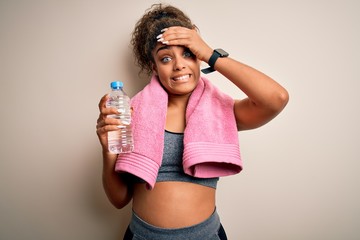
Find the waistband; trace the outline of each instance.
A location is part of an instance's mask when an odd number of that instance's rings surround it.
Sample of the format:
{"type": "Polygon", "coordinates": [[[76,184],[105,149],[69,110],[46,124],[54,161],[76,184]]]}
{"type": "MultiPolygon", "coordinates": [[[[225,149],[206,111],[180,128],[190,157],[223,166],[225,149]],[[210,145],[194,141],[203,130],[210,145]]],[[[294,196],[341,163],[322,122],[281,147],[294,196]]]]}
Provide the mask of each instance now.
{"type": "Polygon", "coordinates": [[[176,240],[185,239],[189,240],[210,239],[214,239],[209,237],[217,236],[218,231],[220,227],[220,219],[218,214],[216,210],[209,218],[202,222],[198,224],[192,226],[181,228],[172,228],[170,229],[166,228],[162,228],[154,226],[148,223],[143,220],[132,211],[132,215],[130,225],[130,229],[134,235],[144,239],[151,240],[176,240]]]}

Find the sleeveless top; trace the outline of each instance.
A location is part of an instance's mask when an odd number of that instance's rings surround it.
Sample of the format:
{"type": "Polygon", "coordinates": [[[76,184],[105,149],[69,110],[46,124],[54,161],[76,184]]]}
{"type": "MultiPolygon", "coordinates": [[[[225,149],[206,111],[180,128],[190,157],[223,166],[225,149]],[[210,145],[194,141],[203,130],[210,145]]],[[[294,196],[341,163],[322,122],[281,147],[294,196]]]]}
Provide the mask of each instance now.
{"type": "MultiPolygon", "coordinates": [[[[182,166],[183,152],[184,147],[183,143],[184,133],[176,133],[165,130],[164,139],[164,149],[162,163],[159,170],[156,182],[177,181],[194,183],[213,188],[217,188],[218,177],[214,178],[198,178],[185,174],[182,166]]],[[[136,183],[144,183],[145,181],[138,177],[132,176],[133,180],[132,181],[136,183]]]]}

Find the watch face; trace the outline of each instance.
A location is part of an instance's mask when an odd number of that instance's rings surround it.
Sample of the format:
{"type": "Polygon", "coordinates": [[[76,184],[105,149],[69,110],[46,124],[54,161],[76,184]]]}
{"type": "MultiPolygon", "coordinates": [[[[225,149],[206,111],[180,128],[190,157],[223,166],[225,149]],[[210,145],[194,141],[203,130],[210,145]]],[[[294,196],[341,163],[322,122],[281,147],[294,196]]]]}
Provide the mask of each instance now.
{"type": "Polygon", "coordinates": [[[224,50],[219,48],[220,49],[216,49],[214,50],[220,54],[220,57],[226,57],[230,55],[225,51],[224,50]]]}

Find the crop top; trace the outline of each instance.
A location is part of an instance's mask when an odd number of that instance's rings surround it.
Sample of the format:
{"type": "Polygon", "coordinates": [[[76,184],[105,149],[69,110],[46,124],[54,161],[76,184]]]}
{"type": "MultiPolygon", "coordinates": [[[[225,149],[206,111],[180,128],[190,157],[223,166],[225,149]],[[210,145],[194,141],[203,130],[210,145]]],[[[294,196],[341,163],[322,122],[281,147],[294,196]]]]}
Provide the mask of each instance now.
{"type": "MultiPolygon", "coordinates": [[[[165,130],[164,139],[164,149],[162,163],[159,170],[156,182],[174,181],[187,182],[198,184],[209,187],[213,188],[217,188],[218,177],[212,178],[199,178],[195,177],[185,174],[182,166],[183,152],[184,147],[183,142],[184,137],[183,133],[175,133],[165,130]]],[[[133,183],[144,183],[145,181],[140,178],[133,176],[131,176],[133,183]]]]}

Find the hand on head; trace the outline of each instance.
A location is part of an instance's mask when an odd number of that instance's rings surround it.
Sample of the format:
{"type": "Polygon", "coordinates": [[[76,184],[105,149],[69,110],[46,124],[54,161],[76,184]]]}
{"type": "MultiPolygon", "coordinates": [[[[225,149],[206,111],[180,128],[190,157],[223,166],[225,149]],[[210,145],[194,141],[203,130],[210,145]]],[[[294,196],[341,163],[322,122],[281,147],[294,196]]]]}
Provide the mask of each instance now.
{"type": "Polygon", "coordinates": [[[167,45],[179,45],[183,46],[187,48],[200,60],[204,61],[208,61],[213,51],[208,45],[201,37],[195,29],[189,29],[185,27],[177,26],[167,28],[163,29],[157,37],[157,41],[167,45]]]}

